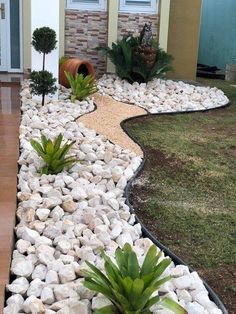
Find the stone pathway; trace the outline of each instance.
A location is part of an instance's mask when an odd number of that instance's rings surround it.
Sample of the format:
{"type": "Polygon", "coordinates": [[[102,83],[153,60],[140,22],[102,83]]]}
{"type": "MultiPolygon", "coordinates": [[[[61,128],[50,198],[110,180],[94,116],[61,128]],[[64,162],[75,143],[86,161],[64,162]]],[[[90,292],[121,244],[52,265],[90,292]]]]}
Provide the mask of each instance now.
{"type": "Polygon", "coordinates": [[[111,96],[104,96],[97,93],[94,96],[94,101],[97,107],[95,111],[84,115],[77,120],[78,122],[82,122],[87,128],[94,129],[98,134],[103,135],[116,144],[120,145],[122,148],[129,149],[134,152],[139,156],[143,156],[143,153],[141,149],[123,130],[120,125],[122,121],[128,118],[146,114],[146,110],[134,105],[130,105],[125,103],[114,100],[111,96]]]}

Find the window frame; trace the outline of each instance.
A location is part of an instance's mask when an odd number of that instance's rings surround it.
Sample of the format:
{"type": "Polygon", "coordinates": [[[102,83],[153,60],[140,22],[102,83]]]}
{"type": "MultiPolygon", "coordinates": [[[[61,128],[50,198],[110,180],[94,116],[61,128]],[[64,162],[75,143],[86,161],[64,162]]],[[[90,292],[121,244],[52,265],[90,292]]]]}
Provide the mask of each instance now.
{"type": "MultiPolygon", "coordinates": [[[[126,4],[126,0],[120,0],[119,8],[119,12],[130,13],[158,13],[158,6],[159,0],[149,0],[151,1],[151,5],[147,7],[143,5],[135,6],[129,5],[131,4],[126,4]]],[[[130,1],[132,0],[128,0],[130,1]]]]}
{"type": "Polygon", "coordinates": [[[105,0],[98,0],[98,2],[97,4],[93,3],[86,3],[86,1],[83,2],[85,3],[77,3],[72,1],[74,0],[67,0],[66,4],[66,8],[70,10],[81,10],[98,11],[105,11],[105,0]]]}

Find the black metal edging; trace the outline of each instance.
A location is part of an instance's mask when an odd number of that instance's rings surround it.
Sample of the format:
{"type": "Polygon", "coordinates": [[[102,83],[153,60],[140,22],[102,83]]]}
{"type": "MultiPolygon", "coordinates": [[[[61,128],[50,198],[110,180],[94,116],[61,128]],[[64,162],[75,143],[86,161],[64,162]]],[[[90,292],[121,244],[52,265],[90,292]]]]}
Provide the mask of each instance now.
{"type": "MultiPolygon", "coordinates": [[[[176,265],[184,265],[189,268],[190,272],[194,272],[193,268],[188,265],[180,258],[176,255],[167,247],[153,236],[151,232],[145,227],[138,217],[138,216],[129,200],[130,194],[130,188],[133,182],[141,172],[147,159],[146,152],[143,145],[138,142],[130,133],[124,125],[126,122],[134,120],[138,118],[154,116],[166,115],[171,116],[169,115],[190,114],[200,112],[207,112],[224,108],[228,107],[230,104],[230,100],[227,104],[220,107],[212,108],[213,109],[197,110],[187,111],[169,112],[165,113],[165,112],[150,114],[150,113],[128,118],[122,121],[120,125],[123,130],[135,143],[141,147],[144,156],[142,162],[138,168],[135,172],[133,176],[128,182],[125,188],[124,195],[126,199],[126,203],[129,207],[131,212],[135,214],[136,223],[140,223],[143,236],[147,237],[167,255],[169,256],[176,265]]],[[[210,286],[201,278],[202,281],[209,294],[210,299],[216,304],[223,314],[229,314],[225,306],[218,296],[210,286]]]]}

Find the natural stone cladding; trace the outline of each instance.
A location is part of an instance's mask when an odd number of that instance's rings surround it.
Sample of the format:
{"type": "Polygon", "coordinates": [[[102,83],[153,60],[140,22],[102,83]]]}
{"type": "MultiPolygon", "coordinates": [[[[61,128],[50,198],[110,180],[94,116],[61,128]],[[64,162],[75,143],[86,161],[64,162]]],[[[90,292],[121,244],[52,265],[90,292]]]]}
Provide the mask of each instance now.
{"type": "Polygon", "coordinates": [[[82,11],[74,10],[66,10],[65,19],[65,56],[70,57],[77,57],[81,59],[85,59],[89,61],[94,65],[96,72],[97,76],[100,76],[105,73],[106,69],[106,60],[104,56],[95,49],[101,45],[106,45],[107,41],[107,12],[82,11]]]}
{"type": "Polygon", "coordinates": [[[123,35],[128,34],[126,33],[131,33],[135,35],[138,35],[142,28],[146,21],[147,22],[152,22],[152,31],[155,39],[156,37],[157,39],[158,29],[158,15],[156,14],[138,13],[140,14],[134,13],[119,13],[118,20],[118,39],[121,39],[123,35]]]}
{"type": "MultiPolygon", "coordinates": [[[[98,78],[106,72],[106,58],[96,50],[96,47],[103,45],[107,45],[107,37],[108,31],[107,27],[108,23],[108,16],[107,12],[101,11],[88,11],[68,10],[67,8],[65,16],[65,56],[70,57],[76,57],[90,61],[94,65],[98,78]]],[[[138,35],[145,22],[152,22],[154,35],[156,38],[158,31],[158,15],[156,14],[119,13],[118,20],[118,38],[120,39],[124,34],[131,33],[138,35]]]]}

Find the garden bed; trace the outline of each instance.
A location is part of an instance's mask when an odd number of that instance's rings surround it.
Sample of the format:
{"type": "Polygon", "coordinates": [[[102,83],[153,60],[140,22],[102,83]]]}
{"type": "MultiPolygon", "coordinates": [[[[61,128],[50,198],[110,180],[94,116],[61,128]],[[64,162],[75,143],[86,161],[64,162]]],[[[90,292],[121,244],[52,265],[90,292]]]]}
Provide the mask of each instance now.
{"type": "MultiPolygon", "coordinates": [[[[117,247],[129,243],[133,246],[140,263],[152,242],[147,238],[143,238],[140,224],[135,221],[135,217],[126,204],[124,193],[127,183],[134,175],[142,160],[131,151],[123,149],[75,121],[79,116],[93,110],[94,105],[92,100],[74,103],[70,103],[68,90],[63,89],[59,97],[59,101],[52,101],[43,107],[31,98],[27,83],[24,84],[22,94],[22,118],[20,130],[20,157],[19,161],[20,169],[18,177],[18,201],[16,234],[17,240],[11,266],[12,279],[6,289],[13,294],[6,300],[7,306],[3,313],[35,313],[58,314],[75,313],[86,314],[104,305],[107,301],[100,295],[96,296],[82,285],[82,271],[86,266],[85,261],[89,260],[102,270],[103,264],[100,254],[100,249],[104,248],[108,255],[113,256],[117,247]],[[72,168],[57,175],[39,175],[38,171],[42,166],[42,162],[30,145],[30,138],[39,139],[42,131],[49,138],[54,138],[60,133],[68,140],[77,140],[72,151],[81,162],[77,164],[72,168]]],[[[196,272],[190,272],[187,266],[179,265],[175,266],[173,261],[164,274],[173,274],[173,279],[162,286],[159,291],[177,301],[191,313],[217,314],[223,312],[208,298],[208,293],[201,280],[196,272]]],[[[218,95],[221,100],[221,105],[225,105],[226,99],[220,91],[209,91],[210,95],[218,95]]],[[[152,313],[169,313],[168,310],[153,306],[152,313]]],[[[217,103],[213,101],[212,108],[217,103]]],[[[202,109],[201,103],[198,110],[202,109]]]]}

